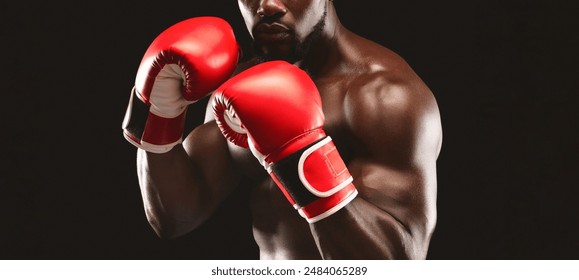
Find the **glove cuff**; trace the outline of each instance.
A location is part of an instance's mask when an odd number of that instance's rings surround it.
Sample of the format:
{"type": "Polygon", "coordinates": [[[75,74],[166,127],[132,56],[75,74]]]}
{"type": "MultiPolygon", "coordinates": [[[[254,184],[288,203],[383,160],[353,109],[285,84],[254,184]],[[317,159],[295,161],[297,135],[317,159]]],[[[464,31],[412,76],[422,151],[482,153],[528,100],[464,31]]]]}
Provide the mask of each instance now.
{"type": "Polygon", "coordinates": [[[167,118],[156,115],[150,112],[150,106],[139,99],[134,89],[133,89],[123,123],[123,133],[126,140],[138,148],[155,153],[165,153],[169,151],[176,145],[182,142],[182,136],[185,124],[186,108],[179,116],[172,118],[167,118]]]}
{"type": "Polygon", "coordinates": [[[330,137],[326,137],[271,165],[271,171],[270,175],[293,206],[310,222],[314,222],[329,216],[345,206],[357,195],[356,189],[352,183],[353,179],[330,137]]]}

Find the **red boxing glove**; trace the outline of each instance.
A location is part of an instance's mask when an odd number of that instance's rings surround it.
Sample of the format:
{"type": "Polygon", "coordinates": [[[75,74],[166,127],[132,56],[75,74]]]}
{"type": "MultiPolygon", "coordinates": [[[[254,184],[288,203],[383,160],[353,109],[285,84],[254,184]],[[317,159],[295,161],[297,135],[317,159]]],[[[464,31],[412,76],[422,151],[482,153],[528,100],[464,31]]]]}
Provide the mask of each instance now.
{"type": "Polygon", "coordinates": [[[206,96],[226,80],[232,73],[238,61],[239,49],[232,28],[225,20],[215,17],[198,17],[182,21],[163,31],[151,44],[143,57],[137,72],[135,85],[131,94],[131,99],[122,125],[125,138],[135,146],[150,152],[159,153],[167,152],[182,141],[182,137],[187,106],[206,96]]]}
{"type": "Polygon", "coordinates": [[[315,84],[304,71],[293,65],[283,61],[273,61],[260,64],[244,71],[229,80],[215,91],[213,107],[217,122],[224,136],[230,141],[240,146],[251,149],[290,202],[308,222],[312,223],[332,215],[356,197],[357,191],[352,182],[352,178],[347,168],[330,137],[323,131],[324,118],[320,96],[315,84]]]}

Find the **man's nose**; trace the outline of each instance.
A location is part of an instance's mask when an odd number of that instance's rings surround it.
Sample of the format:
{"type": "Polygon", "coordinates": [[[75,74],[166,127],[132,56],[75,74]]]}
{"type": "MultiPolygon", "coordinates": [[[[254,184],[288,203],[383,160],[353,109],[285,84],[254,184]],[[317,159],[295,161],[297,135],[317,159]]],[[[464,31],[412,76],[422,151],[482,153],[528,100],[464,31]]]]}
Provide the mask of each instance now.
{"type": "Polygon", "coordinates": [[[280,17],[287,13],[287,10],[284,4],[279,0],[261,0],[260,3],[257,13],[260,17],[280,17]]]}

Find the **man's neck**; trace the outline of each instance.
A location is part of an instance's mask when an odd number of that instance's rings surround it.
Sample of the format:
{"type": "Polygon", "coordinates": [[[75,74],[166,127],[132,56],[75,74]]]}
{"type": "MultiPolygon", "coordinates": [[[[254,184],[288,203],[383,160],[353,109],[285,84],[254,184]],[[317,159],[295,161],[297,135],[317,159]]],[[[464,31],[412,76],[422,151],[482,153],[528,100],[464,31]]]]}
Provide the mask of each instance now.
{"type": "Polygon", "coordinates": [[[320,75],[334,69],[340,60],[340,55],[338,46],[342,37],[342,33],[346,31],[338,19],[333,3],[330,2],[328,8],[326,20],[321,36],[312,44],[308,52],[303,59],[295,63],[295,64],[309,73],[313,77],[320,75]]]}

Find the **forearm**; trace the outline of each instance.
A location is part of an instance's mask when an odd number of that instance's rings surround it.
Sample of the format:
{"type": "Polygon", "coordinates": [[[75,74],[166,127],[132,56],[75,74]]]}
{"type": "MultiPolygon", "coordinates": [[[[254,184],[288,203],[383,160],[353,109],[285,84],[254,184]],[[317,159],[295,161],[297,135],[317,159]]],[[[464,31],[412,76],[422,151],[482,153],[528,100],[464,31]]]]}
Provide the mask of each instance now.
{"type": "Polygon", "coordinates": [[[387,213],[361,198],[357,197],[345,207],[331,216],[309,225],[321,255],[325,259],[421,259],[426,258],[418,242],[402,224],[387,213]]]}
{"type": "Polygon", "coordinates": [[[169,238],[184,234],[195,228],[205,220],[209,214],[208,206],[203,204],[201,199],[205,186],[199,170],[194,167],[194,165],[181,145],[177,145],[169,152],[162,154],[152,153],[139,149],[137,155],[137,171],[146,215],[148,220],[159,236],[169,238]]]}

